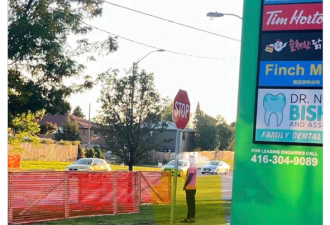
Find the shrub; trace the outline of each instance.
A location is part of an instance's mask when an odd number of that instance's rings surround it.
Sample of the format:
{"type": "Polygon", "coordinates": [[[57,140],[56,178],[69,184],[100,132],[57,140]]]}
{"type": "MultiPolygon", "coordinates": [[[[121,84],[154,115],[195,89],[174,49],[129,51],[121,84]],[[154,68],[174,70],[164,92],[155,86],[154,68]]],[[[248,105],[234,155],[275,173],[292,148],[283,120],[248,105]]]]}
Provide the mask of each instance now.
{"type": "Polygon", "coordinates": [[[72,145],[78,145],[79,146],[81,142],[79,141],[74,141],[73,140],[72,145]]]}
{"type": "Polygon", "coordinates": [[[95,150],[96,156],[98,158],[105,159],[105,157],[104,157],[102,152],[100,148],[95,148],[98,150],[95,150]]]}
{"type": "Polygon", "coordinates": [[[54,140],[50,139],[43,139],[41,142],[41,143],[46,144],[56,144],[56,142],[54,140]]]}
{"type": "Polygon", "coordinates": [[[78,148],[77,160],[79,160],[81,158],[85,158],[86,152],[85,151],[79,143],[78,148]]]}
{"type": "Polygon", "coordinates": [[[61,140],[57,143],[59,144],[62,145],[64,145],[65,141],[61,140]]]}
{"type": "Polygon", "coordinates": [[[93,148],[92,147],[88,147],[85,155],[87,158],[95,158],[96,156],[96,154],[93,148]]]}
{"type": "Polygon", "coordinates": [[[73,144],[72,143],[71,141],[70,141],[64,141],[64,145],[68,146],[73,144]]]}

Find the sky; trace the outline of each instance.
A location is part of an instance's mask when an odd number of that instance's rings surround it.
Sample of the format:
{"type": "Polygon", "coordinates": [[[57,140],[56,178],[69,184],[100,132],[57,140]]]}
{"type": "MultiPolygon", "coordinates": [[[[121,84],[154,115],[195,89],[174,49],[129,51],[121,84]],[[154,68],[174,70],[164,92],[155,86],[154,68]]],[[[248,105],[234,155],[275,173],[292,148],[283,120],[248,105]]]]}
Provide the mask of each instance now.
{"type": "MultiPolygon", "coordinates": [[[[143,43],[167,50],[204,57],[220,58],[220,60],[198,58],[180,55],[167,52],[157,52],[151,54],[139,63],[139,68],[154,73],[156,87],[161,95],[173,99],[180,89],[186,90],[190,100],[192,112],[196,109],[197,103],[200,102],[201,109],[210,116],[222,115],[228,123],[236,121],[239,68],[240,46],[241,42],[228,39],[184,27],[140,14],[108,4],[104,4],[102,17],[84,21],[89,24],[118,35],[143,43]]],[[[228,16],[211,20],[206,14],[212,12],[234,13],[242,17],[243,0],[221,1],[217,0],[199,1],[183,0],[179,1],[169,0],[160,0],[156,1],[148,0],[108,0],[110,2],[170,20],[240,40],[242,22],[239,18],[228,16]]],[[[87,62],[86,56],[74,58],[87,67],[85,73],[95,78],[100,73],[110,68],[117,68],[125,75],[124,69],[128,70],[133,64],[154,49],[140,45],[118,38],[119,47],[118,51],[107,56],[97,57],[97,62],[87,62]]],[[[97,116],[101,104],[96,101],[100,95],[100,86],[96,86],[92,90],[73,95],[68,99],[73,109],[78,105],[82,108],[84,114],[88,117],[89,102],[91,105],[91,118],[97,116]]],[[[93,31],[83,37],[93,41],[101,41],[107,38],[108,34],[94,29],[93,31]]],[[[70,46],[75,46],[76,37],[69,37],[70,46]]]]}

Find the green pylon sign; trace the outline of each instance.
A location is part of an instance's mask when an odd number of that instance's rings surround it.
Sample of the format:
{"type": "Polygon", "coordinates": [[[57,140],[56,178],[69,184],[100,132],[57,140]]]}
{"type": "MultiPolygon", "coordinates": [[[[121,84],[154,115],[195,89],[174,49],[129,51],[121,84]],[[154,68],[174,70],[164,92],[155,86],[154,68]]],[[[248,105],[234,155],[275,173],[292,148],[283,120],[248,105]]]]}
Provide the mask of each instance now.
{"type": "Polygon", "coordinates": [[[238,106],[233,186],[231,225],[244,225],[248,224],[259,225],[321,225],[323,217],[323,80],[323,20],[322,1],[318,0],[244,0],[244,7],[238,106]]]}

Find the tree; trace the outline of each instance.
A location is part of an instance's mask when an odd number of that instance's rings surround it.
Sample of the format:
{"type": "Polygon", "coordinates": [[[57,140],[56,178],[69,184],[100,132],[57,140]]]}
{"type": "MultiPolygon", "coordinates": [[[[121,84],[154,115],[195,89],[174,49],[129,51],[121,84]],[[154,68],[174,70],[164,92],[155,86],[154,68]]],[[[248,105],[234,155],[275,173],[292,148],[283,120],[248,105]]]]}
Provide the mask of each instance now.
{"type": "Polygon", "coordinates": [[[84,81],[73,85],[65,85],[64,80],[71,77],[82,77],[85,66],[76,62],[74,57],[87,53],[108,54],[118,49],[118,45],[115,38],[110,37],[105,40],[91,43],[86,39],[81,39],[77,40],[77,48],[71,49],[67,41],[69,35],[73,34],[79,37],[88,33],[92,28],[84,23],[85,18],[91,19],[102,15],[102,5],[104,1],[94,0],[62,0],[58,1],[48,0],[8,0],[8,121],[10,126],[14,117],[27,112],[35,113],[44,108],[46,112],[54,114],[59,113],[64,114],[71,108],[66,99],[72,94],[93,86],[90,76],[84,76],[84,81]]]}
{"type": "Polygon", "coordinates": [[[229,142],[228,150],[233,151],[235,150],[235,143],[236,135],[236,131],[234,130],[231,138],[229,142]]]}
{"type": "Polygon", "coordinates": [[[232,148],[233,146],[233,136],[235,132],[235,127],[232,126],[235,126],[235,122],[231,123],[231,125],[228,125],[225,120],[221,115],[219,115],[215,118],[217,118],[217,129],[220,142],[220,146],[219,149],[222,150],[229,150],[230,145],[232,148]]]}
{"type": "Polygon", "coordinates": [[[215,125],[209,125],[203,124],[205,125],[199,124],[197,130],[198,128],[198,134],[196,138],[196,146],[205,150],[213,150],[219,147],[219,142],[217,134],[217,130],[215,125]]]}
{"type": "Polygon", "coordinates": [[[75,122],[72,122],[69,115],[68,115],[66,119],[66,122],[61,126],[63,127],[59,127],[55,135],[55,140],[58,141],[62,140],[73,141],[80,140],[79,133],[79,129],[78,124],[75,120],[75,122]]]}
{"type": "Polygon", "coordinates": [[[53,124],[53,123],[47,121],[45,124],[40,125],[40,134],[53,134],[57,129],[57,124],[53,124]]]}
{"type": "Polygon", "coordinates": [[[231,127],[233,131],[232,136],[230,140],[228,150],[233,151],[234,151],[235,147],[236,131],[236,123],[235,121],[231,123],[230,126],[231,127]]]}
{"type": "Polygon", "coordinates": [[[86,152],[85,154],[85,150],[82,148],[81,144],[78,145],[78,149],[77,160],[79,160],[81,158],[85,158],[86,152]]]}
{"type": "Polygon", "coordinates": [[[195,111],[196,115],[201,115],[202,112],[200,107],[200,103],[198,101],[197,106],[195,111]]]}
{"type": "Polygon", "coordinates": [[[197,131],[196,136],[196,144],[197,148],[200,148],[206,150],[213,150],[219,147],[219,141],[217,133],[216,124],[216,119],[206,114],[202,111],[201,111],[199,103],[198,103],[193,120],[194,127],[197,131]]]}
{"type": "Polygon", "coordinates": [[[95,158],[96,157],[96,153],[93,148],[89,146],[87,149],[85,156],[88,158],[95,158]]]}
{"type": "Polygon", "coordinates": [[[24,113],[21,115],[14,118],[12,122],[11,127],[8,128],[8,144],[12,145],[13,149],[10,153],[22,153],[23,149],[21,147],[20,149],[20,144],[26,141],[28,141],[35,145],[36,145],[40,143],[40,139],[38,138],[36,134],[40,131],[40,127],[38,123],[38,122],[42,117],[45,113],[42,111],[40,111],[35,114],[34,114],[29,111],[28,113],[24,113]]]}
{"type": "Polygon", "coordinates": [[[222,123],[217,125],[217,129],[220,141],[220,150],[228,150],[229,145],[232,140],[232,137],[234,132],[232,128],[226,123],[222,123]]]}
{"type": "Polygon", "coordinates": [[[172,114],[173,114],[173,104],[174,102],[168,98],[166,98],[165,101],[163,108],[162,115],[162,120],[165,121],[174,122],[172,114]]]}
{"type": "Polygon", "coordinates": [[[85,118],[85,116],[82,111],[81,107],[79,105],[77,106],[76,107],[73,112],[72,115],[82,118],[85,118]]]}
{"type": "Polygon", "coordinates": [[[97,146],[95,146],[94,149],[96,158],[106,159],[104,158],[106,157],[104,157],[102,152],[100,148],[97,146]]]}
{"type": "MultiPolygon", "coordinates": [[[[162,104],[163,102],[154,84],[154,76],[146,71],[136,72],[135,76],[129,75],[118,78],[118,70],[113,70],[100,75],[99,79],[103,81],[103,87],[101,91],[101,96],[99,100],[102,104],[103,123],[107,126],[107,131],[114,139],[115,143],[112,147],[113,153],[129,165],[129,170],[132,171],[134,165],[147,156],[150,152],[158,149],[161,143],[157,137],[167,126],[166,122],[161,122],[162,104]]],[[[130,74],[131,70],[126,72],[130,74]]]]}

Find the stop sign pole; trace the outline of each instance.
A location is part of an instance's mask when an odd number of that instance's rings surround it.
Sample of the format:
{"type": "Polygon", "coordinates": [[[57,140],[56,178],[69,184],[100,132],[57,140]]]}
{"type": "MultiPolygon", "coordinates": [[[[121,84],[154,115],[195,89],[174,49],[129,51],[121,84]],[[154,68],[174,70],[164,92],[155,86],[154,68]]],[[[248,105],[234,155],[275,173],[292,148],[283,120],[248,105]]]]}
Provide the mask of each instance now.
{"type": "Polygon", "coordinates": [[[183,90],[179,90],[174,100],[173,109],[173,118],[177,128],[176,136],[175,155],[174,173],[172,189],[171,213],[170,221],[170,225],[174,225],[174,214],[176,199],[177,180],[178,172],[178,160],[180,149],[181,135],[181,131],[184,130],[189,121],[190,117],[190,103],[187,92],[183,90]]]}

